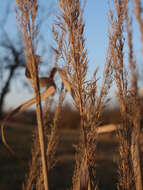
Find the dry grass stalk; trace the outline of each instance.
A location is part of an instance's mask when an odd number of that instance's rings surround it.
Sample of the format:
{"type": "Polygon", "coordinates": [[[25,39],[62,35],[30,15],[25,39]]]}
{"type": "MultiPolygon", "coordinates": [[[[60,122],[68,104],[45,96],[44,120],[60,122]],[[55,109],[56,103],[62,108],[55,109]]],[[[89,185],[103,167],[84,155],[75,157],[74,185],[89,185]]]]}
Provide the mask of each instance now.
{"type": "Polygon", "coordinates": [[[62,89],[59,93],[58,105],[56,106],[55,111],[55,112],[52,125],[51,126],[50,135],[48,137],[47,153],[48,163],[49,169],[52,169],[55,165],[56,164],[55,155],[59,140],[58,129],[59,124],[60,122],[62,109],[62,105],[64,100],[64,94],[62,89]]]}
{"type": "MultiPolygon", "coordinates": [[[[51,100],[47,99],[45,107],[43,112],[44,114],[44,133],[46,141],[46,154],[48,162],[48,171],[50,171],[55,165],[57,161],[56,162],[55,156],[59,140],[58,133],[58,126],[60,122],[60,116],[62,109],[62,105],[64,98],[64,94],[61,89],[61,91],[59,93],[59,99],[58,104],[56,107],[54,116],[52,124],[49,124],[48,118],[49,114],[49,111],[52,105],[51,105],[53,102],[52,98],[51,100]]],[[[38,135],[34,135],[34,145],[32,153],[32,159],[29,170],[28,176],[26,176],[26,182],[23,189],[28,190],[33,189],[31,188],[36,187],[36,189],[41,190],[43,189],[43,177],[41,161],[40,156],[40,151],[38,135]]]]}
{"type": "Polygon", "coordinates": [[[141,36],[141,40],[143,44],[143,25],[142,12],[142,8],[141,1],[139,0],[135,0],[133,1],[134,3],[134,9],[137,21],[138,21],[140,32],[141,36]]]}
{"type": "Polygon", "coordinates": [[[39,162],[40,158],[40,153],[39,140],[38,135],[36,131],[34,131],[34,143],[32,151],[32,159],[29,170],[28,175],[26,175],[26,177],[25,182],[23,186],[23,190],[29,190],[33,189],[36,183],[38,177],[38,181],[39,179],[39,174],[40,166],[39,162]]]}
{"type": "Polygon", "coordinates": [[[39,173],[36,181],[36,190],[43,190],[44,186],[43,185],[43,176],[42,169],[42,165],[40,165],[40,167],[38,169],[39,173]]]}
{"type": "MultiPolygon", "coordinates": [[[[87,68],[86,51],[85,49],[84,51],[84,43],[83,32],[84,26],[82,23],[82,16],[80,13],[80,7],[79,1],[59,1],[59,4],[61,8],[62,12],[62,18],[59,18],[59,23],[58,23],[61,28],[62,32],[60,32],[64,34],[64,40],[65,40],[65,36],[67,31],[69,32],[68,37],[67,37],[69,41],[69,45],[66,50],[67,42],[65,41],[64,42],[65,48],[63,53],[62,51],[62,55],[66,60],[68,64],[65,73],[66,77],[66,81],[72,81],[68,84],[70,84],[69,93],[71,93],[70,91],[72,88],[74,92],[74,96],[75,104],[80,112],[81,120],[81,126],[82,128],[83,140],[86,147],[87,142],[84,125],[83,116],[83,81],[85,81],[86,72],[87,68]],[[80,55],[83,53],[83,54],[80,61],[80,55]],[[60,22],[63,18],[64,22],[60,22]],[[73,76],[75,81],[73,82],[73,76]],[[68,49],[69,47],[69,51],[68,53],[68,49]]],[[[61,45],[59,40],[58,42],[59,46],[61,45]]],[[[88,185],[88,181],[86,181],[87,184],[84,185],[88,185]]],[[[79,175],[78,178],[80,177],[79,175]]]]}
{"type": "Polygon", "coordinates": [[[127,87],[126,74],[123,65],[123,43],[122,28],[124,16],[123,9],[123,1],[114,1],[115,3],[115,7],[117,14],[117,19],[115,22],[113,19],[113,13],[111,10],[110,13],[111,20],[113,32],[112,37],[110,33],[110,37],[111,53],[113,58],[114,74],[116,84],[118,89],[117,96],[119,101],[123,122],[123,128],[122,133],[119,133],[120,139],[120,150],[121,162],[119,166],[119,180],[118,189],[129,189],[133,188],[134,183],[133,185],[134,180],[132,183],[133,174],[131,166],[131,157],[130,150],[131,142],[130,144],[131,134],[129,124],[127,116],[127,102],[125,101],[127,98],[127,87]]]}
{"type": "MultiPolygon", "coordinates": [[[[60,117],[62,109],[62,104],[64,99],[64,95],[62,91],[59,93],[59,97],[58,104],[55,109],[55,112],[52,124],[47,128],[47,124],[48,126],[49,124],[47,120],[47,115],[50,109],[52,101],[47,102],[47,106],[46,106],[44,111],[45,117],[44,122],[45,120],[45,134],[47,142],[46,152],[48,163],[48,169],[49,171],[53,169],[53,168],[56,164],[57,160],[56,160],[55,156],[59,141],[58,128],[58,126],[60,122],[60,117]],[[50,126],[50,130],[49,128],[50,126]]],[[[36,189],[40,190],[40,189],[42,190],[43,184],[43,179],[42,170],[40,170],[38,177],[36,181],[36,189]]]]}
{"type": "MultiPolygon", "coordinates": [[[[15,156],[15,152],[8,144],[5,137],[4,129],[6,125],[6,124],[10,118],[17,114],[21,113],[22,112],[30,106],[34,104],[35,104],[36,100],[36,98],[33,98],[29,100],[22,104],[16,108],[5,117],[2,122],[0,128],[1,126],[1,131],[2,141],[5,146],[13,156],[15,156]]],[[[43,101],[49,97],[50,96],[54,94],[56,90],[55,87],[56,86],[51,86],[48,88],[42,93],[41,93],[40,97],[41,95],[41,100],[43,101]]]]}
{"type": "MultiPolygon", "coordinates": [[[[58,131],[57,133],[58,128],[57,128],[60,121],[60,116],[62,108],[62,105],[64,97],[63,93],[61,90],[59,97],[59,101],[55,111],[55,114],[53,120],[53,124],[50,125],[52,126],[49,126],[49,121],[47,121],[48,117],[47,118],[53,99],[52,102],[48,98],[44,111],[44,133],[47,145],[46,149],[46,153],[48,162],[48,171],[49,171],[55,166],[56,162],[55,155],[59,140],[58,135],[58,131]]],[[[33,140],[34,138],[34,143],[32,153],[32,159],[29,170],[28,175],[26,175],[26,177],[25,182],[23,186],[23,190],[30,190],[36,187],[36,189],[41,190],[43,189],[43,177],[41,161],[40,157],[40,153],[39,140],[38,135],[36,131],[34,131],[33,140]]]]}
{"type": "Polygon", "coordinates": [[[88,81],[86,79],[88,64],[87,54],[87,50],[85,47],[84,31],[83,14],[79,0],[64,0],[59,2],[61,10],[61,14],[57,16],[57,21],[53,30],[54,36],[57,43],[57,50],[55,47],[55,52],[60,55],[60,57],[65,65],[64,66],[64,71],[58,70],[60,75],[67,90],[70,93],[74,100],[76,108],[79,110],[80,116],[81,138],[80,144],[77,150],[77,154],[76,165],[73,180],[73,189],[96,189],[95,170],[95,161],[96,139],[97,134],[96,130],[100,123],[101,116],[105,102],[106,96],[110,87],[111,83],[111,78],[109,77],[111,70],[111,61],[110,57],[107,57],[107,62],[105,71],[104,80],[99,95],[97,92],[97,83],[96,70],[92,79],[88,81]]]}
{"type": "Polygon", "coordinates": [[[129,64],[131,75],[131,82],[130,87],[132,95],[133,98],[131,98],[132,104],[132,112],[133,112],[131,116],[132,118],[132,122],[134,126],[134,128],[132,132],[132,137],[131,153],[133,165],[134,174],[136,183],[136,189],[142,189],[142,176],[140,155],[139,142],[140,131],[141,125],[140,127],[141,115],[141,108],[140,99],[138,93],[138,77],[136,69],[136,61],[134,57],[133,45],[132,40],[132,33],[133,35],[132,28],[132,23],[128,16],[128,12],[126,12],[126,27],[128,39],[129,57],[129,64]]]}
{"type": "MultiPolygon", "coordinates": [[[[142,46],[143,44],[143,25],[142,10],[142,2],[139,0],[135,0],[133,1],[134,3],[134,10],[136,17],[137,22],[138,22],[140,34],[141,36],[142,46]]],[[[141,163],[142,161],[141,165],[143,162],[142,156],[141,155],[141,163]]],[[[142,177],[143,175],[143,167],[142,169],[142,177]]],[[[143,46],[142,48],[142,53],[143,51],[143,46]]]]}
{"type": "Polygon", "coordinates": [[[37,116],[38,130],[40,146],[42,163],[42,167],[44,182],[44,186],[45,190],[48,190],[48,178],[46,158],[46,151],[45,147],[43,127],[44,127],[42,117],[42,112],[41,103],[40,90],[38,74],[38,63],[36,53],[36,47],[38,27],[35,23],[38,7],[37,0],[33,0],[29,1],[25,0],[18,0],[16,1],[19,12],[18,13],[18,18],[20,21],[20,26],[22,34],[25,47],[25,53],[27,64],[27,68],[30,74],[30,76],[32,80],[32,85],[34,93],[36,100],[36,110],[37,116]]]}
{"type": "Polygon", "coordinates": [[[140,111],[139,100],[137,90],[137,84],[136,63],[134,59],[133,53],[132,36],[131,24],[130,20],[128,16],[128,0],[115,0],[114,2],[116,13],[116,17],[115,19],[113,13],[114,12],[110,11],[110,17],[111,21],[112,33],[109,34],[110,38],[110,46],[114,70],[114,76],[117,88],[117,97],[119,102],[122,119],[122,129],[119,133],[120,141],[120,152],[121,160],[119,166],[119,178],[118,189],[127,189],[125,190],[134,189],[138,190],[143,188],[142,187],[141,170],[140,166],[139,145],[140,119],[140,111]],[[126,25],[128,41],[129,55],[129,65],[131,77],[130,78],[130,82],[128,81],[127,74],[125,67],[124,58],[124,38],[123,34],[124,26],[126,20],[126,25]]]}

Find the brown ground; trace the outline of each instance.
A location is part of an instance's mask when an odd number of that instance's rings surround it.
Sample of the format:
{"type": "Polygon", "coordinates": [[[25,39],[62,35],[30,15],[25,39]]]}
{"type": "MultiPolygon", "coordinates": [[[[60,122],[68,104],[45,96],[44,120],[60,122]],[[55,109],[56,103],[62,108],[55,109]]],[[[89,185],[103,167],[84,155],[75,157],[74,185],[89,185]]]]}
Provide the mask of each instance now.
{"type": "MultiPolygon", "coordinates": [[[[12,121],[7,128],[6,131],[8,142],[14,149],[16,151],[16,155],[23,161],[22,167],[17,160],[17,159],[12,157],[3,146],[4,145],[0,144],[0,190],[17,190],[21,189],[22,182],[24,178],[24,174],[27,167],[30,160],[32,139],[32,131],[33,125],[22,122],[17,121],[12,121]]],[[[78,131],[75,129],[65,129],[67,128],[59,130],[61,139],[60,141],[59,148],[57,154],[57,158],[58,162],[54,169],[50,172],[50,182],[51,190],[63,190],[68,189],[71,185],[74,166],[74,156],[75,150],[73,145],[78,143],[78,131]]],[[[118,158],[118,149],[117,140],[115,135],[108,135],[100,136],[97,146],[97,152],[96,156],[97,162],[97,179],[99,186],[100,190],[106,189],[110,190],[116,189],[117,177],[116,167],[117,167],[116,163],[118,158]]]]}

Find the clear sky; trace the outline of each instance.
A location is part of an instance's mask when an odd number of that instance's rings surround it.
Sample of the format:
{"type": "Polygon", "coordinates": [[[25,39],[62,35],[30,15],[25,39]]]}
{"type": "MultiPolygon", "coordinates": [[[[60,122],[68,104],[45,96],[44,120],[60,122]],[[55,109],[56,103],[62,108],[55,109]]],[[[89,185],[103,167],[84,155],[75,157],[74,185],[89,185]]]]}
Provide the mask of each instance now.
{"type": "MultiPolygon", "coordinates": [[[[104,68],[106,55],[108,44],[108,34],[107,30],[108,24],[108,5],[107,0],[87,0],[84,16],[85,22],[85,32],[86,42],[88,49],[89,67],[89,71],[88,75],[90,75],[96,67],[99,67],[99,76],[101,76],[104,68]]],[[[45,39],[46,47],[50,46],[52,35],[50,34],[50,30],[54,16],[54,14],[53,14],[56,10],[57,9],[57,5],[56,0],[39,0],[39,2],[43,5],[46,12],[49,11],[49,6],[50,8],[50,15],[51,15],[48,19],[48,20],[42,29],[45,33],[45,39]]],[[[7,100],[6,103],[9,107],[18,105],[27,99],[28,99],[30,95],[27,90],[23,90],[23,93],[21,93],[21,88],[18,88],[18,92],[16,92],[17,86],[15,88],[13,82],[12,92],[7,96],[7,100]],[[23,96],[24,93],[24,98],[23,96]]],[[[11,36],[15,38],[16,25],[15,23],[14,2],[13,0],[9,0],[9,2],[12,2],[10,9],[11,9],[11,13],[9,17],[7,26],[11,36]]],[[[140,37],[136,27],[138,27],[135,23],[134,28],[135,37],[134,35],[135,48],[137,53],[138,59],[138,61],[141,65],[141,56],[140,37]]],[[[3,0],[1,1],[0,10],[0,18],[4,15],[5,5],[8,0],[3,0]]]]}

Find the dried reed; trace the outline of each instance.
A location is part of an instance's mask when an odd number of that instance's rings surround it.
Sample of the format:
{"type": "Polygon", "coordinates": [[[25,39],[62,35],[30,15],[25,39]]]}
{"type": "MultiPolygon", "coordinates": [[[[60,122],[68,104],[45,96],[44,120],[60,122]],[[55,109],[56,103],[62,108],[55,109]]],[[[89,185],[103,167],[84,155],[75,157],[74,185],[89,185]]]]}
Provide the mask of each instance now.
{"type": "Polygon", "coordinates": [[[32,79],[32,86],[36,101],[36,111],[37,115],[38,131],[40,146],[42,163],[42,167],[44,182],[44,186],[45,190],[48,190],[48,173],[46,159],[46,153],[44,135],[43,129],[44,125],[43,126],[42,111],[41,103],[40,90],[38,72],[38,65],[39,61],[37,61],[36,51],[36,47],[38,30],[38,26],[35,22],[38,8],[37,0],[33,0],[29,1],[25,0],[17,0],[16,2],[18,7],[17,14],[18,18],[20,22],[20,27],[25,47],[25,55],[27,63],[27,70],[29,71],[30,77],[28,77],[32,79]]]}
{"type": "Polygon", "coordinates": [[[110,57],[107,55],[107,62],[105,70],[103,83],[100,90],[98,95],[97,88],[97,72],[95,71],[93,78],[87,82],[86,76],[87,78],[88,61],[87,54],[87,50],[85,47],[84,29],[83,16],[83,10],[81,7],[79,0],[62,0],[58,2],[61,9],[61,13],[57,17],[57,21],[53,30],[54,35],[56,43],[58,48],[54,51],[59,54],[64,64],[64,69],[59,71],[59,76],[63,79],[65,87],[74,99],[75,105],[80,114],[81,139],[79,146],[77,150],[77,156],[75,170],[73,178],[73,189],[97,189],[96,181],[95,166],[95,156],[97,131],[97,127],[100,125],[102,112],[106,101],[106,97],[111,84],[111,80],[110,75],[112,72],[110,57]]]}
{"type": "Polygon", "coordinates": [[[118,189],[125,189],[127,190],[132,189],[141,190],[142,188],[141,170],[140,166],[139,145],[140,121],[141,117],[140,112],[140,108],[139,99],[137,91],[137,81],[136,64],[133,53],[132,34],[131,21],[128,15],[128,0],[115,0],[114,3],[116,14],[116,16],[111,9],[110,14],[111,30],[109,34],[109,39],[113,65],[114,71],[114,78],[116,83],[117,89],[117,97],[119,102],[120,110],[122,118],[122,131],[119,130],[120,148],[120,155],[121,159],[119,165],[119,178],[118,189]],[[129,72],[128,74],[125,67],[124,52],[124,37],[123,33],[125,28],[124,29],[124,25],[126,25],[127,36],[129,53],[128,52],[129,57],[130,81],[128,79],[129,72]]]}

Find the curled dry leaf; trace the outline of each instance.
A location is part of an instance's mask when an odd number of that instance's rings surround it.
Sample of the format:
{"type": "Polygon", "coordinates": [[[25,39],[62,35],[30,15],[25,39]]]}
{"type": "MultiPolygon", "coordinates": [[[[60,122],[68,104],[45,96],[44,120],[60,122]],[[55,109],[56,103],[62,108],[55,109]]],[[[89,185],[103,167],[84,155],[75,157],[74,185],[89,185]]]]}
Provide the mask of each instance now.
{"type": "MultiPolygon", "coordinates": [[[[14,115],[24,111],[26,109],[32,105],[36,103],[36,98],[33,98],[29,100],[19,106],[7,115],[4,119],[0,127],[1,127],[1,135],[2,141],[5,146],[9,151],[13,156],[15,154],[11,147],[7,144],[6,139],[4,133],[4,128],[7,121],[14,115]]],[[[46,89],[42,94],[41,92],[41,101],[43,101],[49,97],[50,96],[54,94],[56,90],[56,87],[54,86],[50,86],[50,87],[46,89]]]]}
{"type": "Polygon", "coordinates": [[[57,71],[58,69],[58,73],[65,87],[68,92],[72,97],[75,101],[75,94],[71,84],[68,79],[66,73],[65,74],[64,70],[58,68],[57,71]]]}
{"type": "MultiPolygon", "coordinates": [[[[65,87],[68,92],[72,97],[74,99],[75,99],[75,95],[73,90],[71,86],[71,84],[68,80],[67,76],[63,69],[54,67],[51,71],[49,77],[42,77],[39,79],[40,87],[45,87],[46,89],[45,91],[41,93],[41,101],[43,101],[47,99],[50,96],[54,94],[56,90],[56,86],[54,82],[54,77],[57,71],[65,87]]],[[[36,98],[32,98],[19,106],[7,115],[4,119],[0,127],[1,127],[1,135],[2,141],[5,146],[13,156],[15,154],[11,147],[7,144],[4,132],[4,129],[5,125],[12,116],[14,116],[14,115],[24,111],[26,109],[32,105],[36,103],[36,98]]],[[[27,68],[26,69],[25,74],[26,76],[29,80],[30,82],[31,76],[28,75],[30,74],[27,68]]]]}

